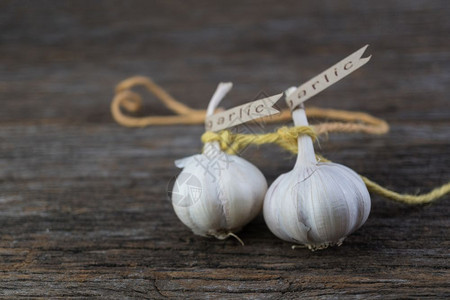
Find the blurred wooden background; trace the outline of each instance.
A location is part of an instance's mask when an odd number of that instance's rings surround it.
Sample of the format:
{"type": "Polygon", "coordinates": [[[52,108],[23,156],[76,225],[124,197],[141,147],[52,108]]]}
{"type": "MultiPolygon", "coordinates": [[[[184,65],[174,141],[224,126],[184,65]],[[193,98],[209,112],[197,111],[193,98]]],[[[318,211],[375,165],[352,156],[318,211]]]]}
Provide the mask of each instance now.
{"type": "MultiPolygon", "coordinates": [[[[166,185],[179,171],[172,164],[175,159],[199,152],[202,126],[171,126],[136,129],[122,128],[111,119],[109,108],[114,86],[120,81],[135,74],[150,76],[174,96],[192,107],[204,109],[219,81],[233,81],[235,88],[222,104],[228,107],[253,99],[261,92],[272,94],[301,83],[368,43],[372,59],[369,64],[311,100],[308,105],[365,111],[388,121],[393,129],[386,136],[334,135],[321,142],[321,153],[396,191],[414,193],[428,190],[450,180],[450,115],[448,98],[450,81],[450,2],[421,0],[395,1],[210,1],[2,1],[0,7],[0,296],[5,298],[28,297],[103,297],[111,299],[146,298],[292,299],[297,298],[449,298],[449,197],[426,207],[407,207],[373,195],[371,215],[365,226],[348,238],[342,246],[321,251],[295,250],[271,234],[260,216],[239,234],[246,243],[244,248],[234,240],[218,241],[195,236],[178,221],[166,196],[166,185]]],[[[280,174],[292,169],[293,157],[274,147],[249,148],[243,156],[260,167],[270,183],[280,174]]],[[[144,115],[170,113],[150,96],[146,96],[144,115]]]]}

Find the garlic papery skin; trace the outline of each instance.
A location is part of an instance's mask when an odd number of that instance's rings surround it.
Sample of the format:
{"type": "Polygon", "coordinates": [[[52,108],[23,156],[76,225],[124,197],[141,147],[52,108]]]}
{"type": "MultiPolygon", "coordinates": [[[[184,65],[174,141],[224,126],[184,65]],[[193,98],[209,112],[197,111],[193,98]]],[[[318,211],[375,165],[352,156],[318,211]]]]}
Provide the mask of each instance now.
{"type": "MultiPolygon", "coordinates": [[[[252,164],[239,156],[227,154],[221,150],[218,142],[211,142],[205,144],[202,154],[192,156],[176,161],[176,167],[184,168],[175,181],[172,194],[172,204],[178,218],[196,234],[203,236],[213,236],[219,239],[224,239],[230,236],[237,237],[233,234],[238,231],[261,212],[265,194],[267,190],[267,183],[263,174],[252,164]]],[[[207,113],[211,115],[221,99],[231,87],[231,84],[220,84],[208,107],[207,113]]]]}
{"type": "MultiPolygon", "coordinates": [[[[317,162],[315,155],[311,136],[298,136],[298,156],[293,170],[278,177],[269,188],[265,197],[263,211],[265,221],[272,233],[281,239],[294,243],[303,245],[312,250],[323,249],[333,245],[340,245],[347,236],[362,226],[369,216],[371,203],[368,190],[359,175],[349,168],[339,164],[327,162],[317,162]]],[[[293,111],[293,119],[296,126],[309,125],[303,107],[293,111]]]]}

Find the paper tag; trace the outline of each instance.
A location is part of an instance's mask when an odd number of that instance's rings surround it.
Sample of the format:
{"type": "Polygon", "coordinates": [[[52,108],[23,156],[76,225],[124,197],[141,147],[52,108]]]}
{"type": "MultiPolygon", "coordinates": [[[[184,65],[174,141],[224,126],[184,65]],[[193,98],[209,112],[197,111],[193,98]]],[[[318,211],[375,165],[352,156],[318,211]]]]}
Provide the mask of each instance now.
{"type": "MultiPolygon", "coordinates": [[[[291,110],[310,98],[322,91],[359,68],[365,64],[370,60],[371,56],[365,58],[361,58],[364,52],[369,45],[367,45],[352,54],[297,88],[294,92],[287,97],[286,101],[291,110]]],[[[207,131],[218,131],[245,123],[252,120],[280,113],[274,106],[284,95],[284,92],[276,95],[261,99],[238,106],[225,111],[214,114],[206,118],[205,123],[205,127],[207,131]]]]}
{"type": "Polygon", "coordinates": [[[350,55],[331,67],[300,86],[291,94],[286,98],[286,102],[291,110],[295,108],[302,103],[340,80],[365,64],[370,60],[371,56],[365,58],[361,58],[364,52],[369,45],[367,45],[350,55]]]}
{"type": "Polygon", "coordinates": [[[217,131],[232,127],[253,120],[263,117],[281,113],[273,106],[284,96],[284,92],[276,95],[261,99],[238,106],[225,111],[214,114],[206,118],[205,123],[205,127],[207,131],[217,131]]]}

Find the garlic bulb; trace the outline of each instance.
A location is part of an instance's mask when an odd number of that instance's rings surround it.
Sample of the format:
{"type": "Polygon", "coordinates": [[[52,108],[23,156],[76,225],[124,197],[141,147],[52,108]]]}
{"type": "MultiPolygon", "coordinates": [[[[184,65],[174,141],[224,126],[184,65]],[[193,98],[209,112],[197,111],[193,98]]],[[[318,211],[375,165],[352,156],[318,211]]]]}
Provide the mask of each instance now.
{"type": "MultiPolygon", "coordinates": [[[[339,164],[327,162],[317,162],[314,151],[312,139],[308,136],[298,136],[298,157],[293,170],[278,177],[268,190],[265,198],[263,211],[265,220],[272,233],[283,240],[307,246],[310,250],[323,249],[333,245],[340,245],[346,237],[364,224],[368,217],[371,205],[370,196],[364,183],[357,173],[347,167],[339,164]]],[[[292,111],[295,126],[308,125],[305,112],[303,107],[292,111]]]]}
{"type": "MultiPolygon", "coordinates": [[[[196,234],[203,236],[213,236],[219,239],[223,239],[232,236],[243,242],[233,233],[238,231],[255,217],[261,211],[265,194],[267,189],[267,182],[262,173],[253,165],[244,159],[237,156],[227,154],[221,150],[218,142],[211,142],[205,144],[202,154],[192,156],[176,161],[176,166],[183,169],[175,181],[172,194],[172,202],[175,212],[180,220],[196,234]]],[[[232,87],[232,83],[220,83],[209,104],[207,111],[208,116],[213,114],[215,109],[221,100],[232,87]]]]}

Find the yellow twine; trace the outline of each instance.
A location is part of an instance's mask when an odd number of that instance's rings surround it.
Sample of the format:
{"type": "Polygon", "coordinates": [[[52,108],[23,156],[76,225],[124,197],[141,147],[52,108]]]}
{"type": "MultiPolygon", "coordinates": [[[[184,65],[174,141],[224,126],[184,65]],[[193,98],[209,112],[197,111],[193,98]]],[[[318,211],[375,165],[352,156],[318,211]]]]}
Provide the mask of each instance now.
{"type": "MultiPolygon", "coordinates": [[[[362,179],[369,191],[389,199],[399,202],[409,204],[409,205],[426,204],[430,203],[444,196],[450,192],[450,182],[447,183],[439,187],[434,189],[428,193],[420,195],[402,194],[395,192],[383,187],[375,182],[362,175],[359,175],[362,179]]],[[[319,160],[325,162],[332,162],[320,155],[316,155],[319,160]]]]}
{"type": "MultiPolygon", "coordinates": [[[[311,126],[299,126],[295,127],[281,127],[276,132],[264,134],[233,134],[227,130],[222,131],[218,133],[210,132],[205,132],[202,136],[202,143],[218,141],[222,150],[230,154],[236,154],[242,149],[251,144],[259,145],[266,144],[276,144],[293,153],[298,153],[298,147],[297,138],[301,135],[309,135],[314,141],[317,136],[314,130],[311,126]]],[[[432,190],[431,192],[420,195],[401,194],[387,189],[376,183],[364,176],[360,175],[370,192],[377,194],[384,197],[395,201],[412,205],[415,204],[427,204],[444,196],[450,192],[450,182],[432,190]]],[[[320,155],[317,155],[318,160],[325,162],[331,161],[320,155]]]]}
{"type": "MultiPolygon", "coordinates": [[[[193,109],[176,100],[161,87],[154,82],[149,78],[141,76],[136,76],[127,79],[119,83],[116,88],[116,93],[111,105],[111,112],[114,119],[120,124],[127,127],[143,127],[153,125],[197,124],[203,124],[206,116],[206,110],[201,110],[193,109]],[[155,116],[135,117],[124,114],[122,109],[132,113],[137,112],[142,106],[142,98],[130,89],[138,86],[145,87],[148,91],[156,96],[165,106],[176,114],[167,116],[155,116]]],[[[389,126],[385,121],[362,112],[354,112],[339,110],[311,107],[306,109],[307,118],[317,118],[338,120],[343,122],[332,122],[322,123],[315,126],[315,129],[318,135],[334,132],[358,132],[370,134],[383,134],[389,131],[389,126]]],[[[265,117],[259,120],[263,123],[278,123],[291,120],[291,115],[289,109],[283,109],[279,114],[265,117]]]]}
{"type": "Polygon", "coordinates": [[[421,204],[427,204],[432,202],[444,196],[450,192],[450,182],[447,183],[439,187],[434,189],[428,193],[420,195],[401,194],[387,189],[372,181],[366,177],[360,175],[362,179],[366,185],[369,191],[389,199],[408,204],[412,205],[421,204]]]}
{"type": "Polygon", "coordinates": [[[268,144],[276,144],[290,152],[297,153],[297,139],[299,135],[309,135],[314,141],[316,138],[316,134],[313,128],[309,126],[287,127],[285,126],[278,129],[276,132],[263,134],[232,134],[229,130],[224,130],[218,133],[208,131],[203,134],[201,139],[203,143],[211,142],[215,141],[219,142],[221,149],[229,154],[237,154],[242,149],[251,144],[257,145],[268,144]]]}
{"type": "MultiPolygon", "coordinates": [[[[202,135],[202,143],[217,141],[220,145],[221,149],[230,154],[236,154],[240,150],[249,145],[275,144],[293,153],[298,153],[298,145],[297,140],[299,135],[308,135],[314,140],[320,135],[332,132],[360,132],[370,134],[383,134],[389,131],[389,126],[385,121],[362,112],[352,112],[340,110],[317,108],[312,107],[305,110],[308,118],[315,118],[336,119],[344,122],[327,122],[311,126],[281,127],[276,132],[263,134],[233,134],[228,129],[218,133],[206,132],[202,135]]],[[[199,124],[205,123],[206,111],[193,109],[181,103],[168,94],[164,89],[155,83],[150,78],[139,76],[126,79],[116,86],[116,94],[111,105],[111,111],[114,118],[119,124],[129,127],[143,127],[151,125],[199,124]],[[130,89],[136,86],[143,86],[156,96],[165,106],[177,114],[170,116],[160,116],[134,117],[123,114],[122,109],[132,112],[138,111],[142,105],[142,98],[130,89]]],[[[385,188],[365,177],[360,175],[369,191],[395,201],[410,204],[427,204],[442,197],[450,192],[450,182],[443,185],[426,194],[418,195],[400,194],[385,188]]],[[[290,110],[284,109],[278,115],[262,118],[261,121],[267,123],[274,123],[291,120],[290,110]]],[[[330,161],[325,158],[318,155],[320,161],[330,161]]]]}

